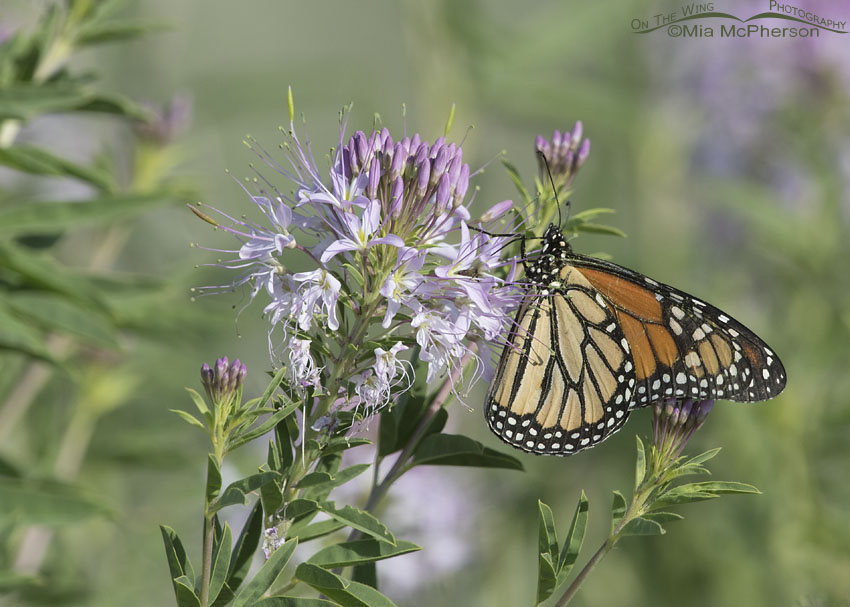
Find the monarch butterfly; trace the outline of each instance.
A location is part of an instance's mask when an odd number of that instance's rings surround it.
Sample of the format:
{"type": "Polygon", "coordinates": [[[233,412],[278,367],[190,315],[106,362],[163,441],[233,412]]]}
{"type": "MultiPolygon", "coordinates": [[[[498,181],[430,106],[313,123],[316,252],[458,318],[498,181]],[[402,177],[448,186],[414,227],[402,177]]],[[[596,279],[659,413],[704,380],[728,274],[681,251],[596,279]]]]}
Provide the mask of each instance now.
{"type": "Polygon", "coordinates": [[[755,334],[726,313],[690,295],[619,265],[574,253],[559,228],[551,223],[545,232],[538,256],[531,262],[524,261],[530,295],[519,308],[486,400],[485,416],[492,431],[508,444],[531,453],[565,456],[600,443],[622,427],[632,409],[665,399],[726,399],[745,403],[770,399],[783,392],[787,375],[777,355],[755,334]]]}

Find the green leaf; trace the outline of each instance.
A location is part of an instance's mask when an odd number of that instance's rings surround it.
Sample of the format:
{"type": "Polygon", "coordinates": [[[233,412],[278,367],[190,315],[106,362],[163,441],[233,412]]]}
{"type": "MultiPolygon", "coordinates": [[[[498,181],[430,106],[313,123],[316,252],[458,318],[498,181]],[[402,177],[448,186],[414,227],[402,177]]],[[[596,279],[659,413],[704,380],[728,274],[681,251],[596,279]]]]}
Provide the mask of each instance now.
{"type": "Polygon", "coordinates": [[[315,598],[289,597],[281,596],[273,596],[261,600],[255,603],[253,607],[338,607],[339,603],[327,601],[323,599],[315,598]]]}
{"type": "Polygon", "coordinates": [[[616,528],[621,522],[627,510],[627,503],[625,498],[621,492],[615,490],[613,494],[612,513],[611,528],[610,532],[613,533],[616,528]]]}
{"type": "Polygon", "coordinates": [[[203,397],[199,393],[193,389],[189,388],[185,388],[190,395],[196,407],[201,414],[204,415],[208,414],[210,412],[203,397]]]}
{"type": "Polygon", "coordinates": [[[13,521],[18,524],[38,524],[52,526],[66,525],[95,517],[112,515],[112,510],[106,507],[100,499],[84,492],[77,487],[57,482],[7,477],[0,479],[0,521],[8,522],[13,521]]]}
{"type": "Polygon", "coordinates": [[[392,601],[376,590],[367,585],[352,581],[332,573],[321,567],[308,563],[302,563],[297,568],[295,574],[297,578],[345,607],[396,607],[392,601]]]}
{"type": "Polygon", "coordinates": [[[575,230],[579,232],[595,233],[600,234],[615,235],[623,238],[627,237],[626,233],[618,228],[611,226],[585,222],[576,225],[575,230]]]}
{"type": "Polygon", "coordinates": [[[500,468],[518,470],[524,470],[521,462],[512,456],[493,450],[464,435],[433,434],[424,439],[414,453],[412,460],[412,465],[438,465],[469,466],[489,468],[500,468]]]}
{"type": "Polygon", "coordinates": [[[215,498],[219,495],[222,484],[222,476],[217,462],[213,454],[208,454],[208,462],[207,479],[205,493],[207,504],[212,503],[215,498]]]}
{"type": "Polygon", "coordinates": [[[536,599],[535,604],[538,605],[550,597],[559,583],[554,564],[551,555],[547,553],[538,553],[538,574],[536,599]]]}
{"type": "Polygon", "coordinates": [[[526,188],[516,167],[505,158],[501,159],[502,164],[523,200],[524,205],[528,205],[532,201],[532,197],[526,188]]]}
{"type": "Polygon", "coordinates": [[[302,498],[292,500],[286,507],[286,517],[292,521],[296,521],[301,518],[316,513],[320,508],[319,502],[302,498]]]}
{"type": "Polygon", "coordinates": [[[583,223],[600,215],[605,214],[612,214],[616,213],[616,210],[611,208],[601,208],[595,208],[587,209],[578,213],[572,214],[568,222],[568,226],[570,226],[574,223],[583,223]]]}
{"type": "Polygon", "coordinates": [[[119,347],[115,329],[103,313],[89,306],[81,306],[60,296],[54,294],[39,292],[18,292],[7,295],[6,302],[17,314],[27,317],[48,330],[59,331],[73,335],[90,344],[115,349],[119,347]]]}
{"type": "Polygon", "coordinates": [[[321,510],[330,516],[330,517],[381,541],[388,543],[394,546],[396,545],[396,539],[386,526],[372,515],[366,512],[347,505],[340,509],[336,507],[335,502],[324,502],[319,505],[321,510]]]}
{"type": "Polygon", "coordinates": [[[709,481],[705,482],[693,483],[676,487],[675,489],[692,490],[703,492],[709,492],[717,494],[761,494],[762,492],[757,488],[751,485],[739,482],[721,481],[709,481]]]}
{"type": "Polygon", "coordinates": [[[336,520],[327,520],[314,523],[309,522],[310,519],[302,519],[291,526],[287,532],[286,538],[288,539],[297,537],[301,543],[306,541],[327,535],[346,527],[346,524],[336,520]]]}
{"type": "Polygon", "coordinates": [[[7,312],[4,306],[0,305],[0,349],[17,352],[55,364],[58,364],[47,349],[42,335],[36,330],[13,315],[7,312]]]}
{"type": "Polygon", "coordinates": [[[177,409],[169,409],[169,411],[175,413],[185,421],[191,425],[196,426],[202,430],[206,431],[204,424],[195,417],[187,412],[177,409]]]}
{"type": "Polygon", "coordinates": [[[12,118],[27,121],[41,114],[66,111],[76,108],[90,100],[91,95],[81,89],[77,84],[59,83],[38,84],[34,83],[17,83],[0,87],[0,119],[12,118]]]}
{"type": "Polygon", "coordinates": [[[341,543],[325,547],[309,558],[307,562],[329,569],[373,562],[421,550],[421,547],[408,541],[398,540],[394,546],[374,539],[362,539],[354,541],[341,543]]]}
{"type": "Polygon", "coordinates": [[[311,487],[315,488],[320,487],[329,489],[343,485],[359,475],[371,467],[371,464],[358,464],[339,471],[333,476],[325,472],[317,472],[306,475],[297,486],[298,488],[311,487]]]}
{"type": "Polygon", "coordinates": [[[228,445],[228,450],[232,451],[241,446],[253,440],[270,432],[276,425],[295,411],[301,403],[290,403],[283,408],[274,412],[270,417],[254,428],[231,440],[228,445]]]}
{"type": "Polygon", "coordinates": [[[685,519],[682,515],[676,513],[659,511],[660,512],[649,512],[641,516],[644,518],[662,524],[685,519]]]}
{"type": "Polygon", "coordinates": [[[581,549],[584,539],[587,527],[589,506],[587,498],[582,490],[568,533],[561,551],[560,561],[558,567],[558,584],[562,583],[566,578],[573,567],[581,549]]]}
{"type": "Polygon", "coordinates": [[[646,473],[646,457],[645,448],[641,439],[638,435],[635,435],[637,443],[637,450],[635,474],[635,485],[636,489],[643,481],[646,473]]]}
{"type": "Polygon", "coordinates": [[[106,307],[92,287],[88,280],[75,274],[67,269],[58,265],[45,255],[35,254],[31,251],[24,250],[7,242],[0,244],[0,266],[9,271],[17,273],[21,286],[25,285],[65,295],[80,302],[105,311],[106,307]]]}
{"type": "Polygon", "coordinates": [[[351,576],[352,581],[367,585],[378,590],[377,564],[374,562],[359,565],[352,567],[351,576]]]}
{"type": "Polygon", "coordinates": [[[539,516],[538,531],[538,552],[541,554],[546,554],[550,555],[552,563],[558,563],[559,559],[559,546],[553,514],[550,507],[538,499],[539,516]]]}
{"type": "Polygon", "coordinates": [[[73,177],[88,183],[103,191],[111,191],[115,185],[109,174],[98,169],[86,167],[55,155],[43,149],[21,144],[6,148],[0,148],[0,164],[19,171],[34,174],[49,176],[73,177]]]}
{"type": "Polygon", "coordinates": [[[218,542],[214,547],[213,560],[213,567],[210,579],[209,592],[209,600],[211,604],[219,595],[225,583],[230,566],[232,543],[232,533],[229,524],[225,523],[224,527],[223,534],[218,542]]]}
{"type": "Polygon", "coordinates": [[[231,607],[252,607],[255,603],[275,582],[291,557],[298,543],[296,539],[286,542],[274,552],[256,574],[250,579],[236,596],[231,607]]]}
{"type": "Polygon", "coordinates": [[[231,558],[230,567],[227,577],[226,582],[230,589],[234,591],[241,585],[249,571],[254,555],[259,545],[263,531],[263,505],[259,499],[255,504],[249,517],[245,523],[233,549],[231,558]]]}
{"type": "Polygon", "coordinates": [[[173,194],[165,191],[143,194],[110,195],[87,201],[62,201],[28,202],[24,205],[11,208],[0,213],[0,233],[39,232],[48,232],[56,230],[63,230],[75,225],[111,222],[137,215],[155,206],[166,203],[173,198],[173,194]]]}
{"type": "Polygon", "coordinates": [[[643,517],[638,517],[631,520],[624,526],[620,532],[620,537],[631,536],[660,535],[666,533],[659,522],[643,517]]]}
{"type": "Polygon", "coordinates": [[[184,576],[173,580],[173,585],[175,592],[176,600],[178,607],[200,607],[200,598],[195,594],[193,582],[190,578],[184,576]]]}
{"type": "Polygon", "coordinates": [[[677,486],[663,493],[652,503],[650,510],[659,510],[673,505],[713,499],[723,494],[760,494],[761,492],[754,486],[738,482],[710,481],[709,482],[691,483],[677,486]]]}
{"type": "Polygon", "coordinates": [[[123,41],[168,28],[168,24],[161,22],[145,21],[115,20],[117,21],[87,23],[78,29],[75,36],[75,43],[79,46],[83,46],[118,41],[123,41]]]}
{"type": "Polygon", "coordinates": [[[271,482],[280,478],[279,473],[272,471],[267,471],[254,474],[239,480],[232,483],[222,492],[220,498],[212,505],[211,512],[216,512],[225,507],[238,504],[243,505],[247,503],[248,495],[261,487],[266,483],[271,482]]]}
{"type": "Polygon", "coordinates": [[[686,465],[700,465],[709,460],[713,458],[722,450],[719,446],[718,448],[712,449],[703,453],[693,457],[686,461],[686,465]]]}
{"type": "Polygon", "coordinates": [[[331,438],[321,449],[323,454],[327,454],[341,452],[359,446],[372,444],[373,441],[363,438],[349,438],[344,436],[331,438]]]}
{"type": "Polygon", "coordinates": [[[194,580],[194,572],[178,534],[171,528],[166,526],[160,526],[160,528],[166,552],[166,556],[172,580],[185,576],[194,580]]]}

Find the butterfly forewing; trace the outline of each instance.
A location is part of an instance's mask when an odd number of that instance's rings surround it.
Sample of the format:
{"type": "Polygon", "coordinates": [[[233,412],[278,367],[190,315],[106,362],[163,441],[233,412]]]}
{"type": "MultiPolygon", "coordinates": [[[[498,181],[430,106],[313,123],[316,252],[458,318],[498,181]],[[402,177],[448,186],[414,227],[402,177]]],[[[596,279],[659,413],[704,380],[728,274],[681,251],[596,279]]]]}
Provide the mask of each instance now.
{"type": "Polygon", "coordinates": [[[625,422],[635,386],[634,371],[626,339],[615,320],[614,311],[579,273],[571,273],[563,267],[560,287],[532,293],[529,301],[520,308],[488,397],[487,418],[491,429],[509,444],[524,450],[538,453],[566,455],[601,441],[625,422]]]}
{"type": "Polygon", "coordinates": [[[573,254],[558,227],[548,227],[541,252],[525,269],[531,281],[527,298],[518,311],[487,399],[486,417],[492,430],[503,440],[520,449],[542,454],[568,455],[606,439],[625,422],[630,409],[666,399],[724,399],[746,402],[770,399],[782,392],[787,377],[781,362],[759,337],[724,312],[679,290],[612,263],[573,254]]]}
{"type": "Polygon", "coordinates": [[[723,399],[744,402],[760,401],[775,397],[784,389],[786,376],[782,363],[772,350],[753,332],[724,312],[684,292],[611,263],[587,257],[574,256],[570,261],[615,309],[617,318],[631,346],[636,369],[637,392],[634,406],[641,406],[667,398],[723,399]]]}

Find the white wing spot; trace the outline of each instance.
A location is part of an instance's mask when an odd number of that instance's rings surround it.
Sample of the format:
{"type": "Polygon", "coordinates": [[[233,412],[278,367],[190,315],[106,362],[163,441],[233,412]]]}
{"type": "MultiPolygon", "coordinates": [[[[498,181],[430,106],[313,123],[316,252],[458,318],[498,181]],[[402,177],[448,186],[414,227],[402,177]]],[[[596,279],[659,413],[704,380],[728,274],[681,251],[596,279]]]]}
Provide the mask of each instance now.
{"type": "Polygon", "coordinates": [[[677,319],[681,320],[685,315],[683,311],[678,307],[677,306],[673,306],[672,308],[671,306],[671,312],[677,319]]]}
{"type": "Polygon", "coordinates": [[[683,331],[682,327],[681,326],[675,319],[671,318],[669,321],[669,324],[671,328],[676,335],[681,335],[683,331]]]}
{"type": "Polygon", "coordinates": [[[697,328],[693,333],[692,335],[692,339],[696,341],[700,341],[704,339],[705,338],[705,334],[701,328],[697,328]]]}
{"type": "Polygon", "coordinates": [[[727,323],[729,319],[729,317],[723,314],[721,314],[718,316],[718,320],[720,320],[720,322],[727,323]]]}
{"type": "Polygon", "coordinates": [[[687,378],[685,374],[681,372],[677,374],[676,381],[679,384],[683,384],[687,382],[687,378]]]}

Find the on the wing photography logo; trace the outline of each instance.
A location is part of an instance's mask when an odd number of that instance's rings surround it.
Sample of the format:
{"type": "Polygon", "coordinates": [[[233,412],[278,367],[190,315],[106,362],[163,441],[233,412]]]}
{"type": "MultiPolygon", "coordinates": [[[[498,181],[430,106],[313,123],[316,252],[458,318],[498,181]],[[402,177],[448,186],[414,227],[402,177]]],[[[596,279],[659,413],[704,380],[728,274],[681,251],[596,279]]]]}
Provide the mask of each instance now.
{"type": "Polygon", "coordinates": [[[685,4],[675,9],[643,17],[636,17],[631,20],[631,30],[637,34],[664,33],[673,38],[818,38],[824,35],[847,34],[847,16],[831,14],[841,5],[837,3],[833,6],[825,5],[822,13],[796,6],[792,3],[769,0],[769,10],[752,15],[737,16],[717,9],[714,2],[685,4]]]}

